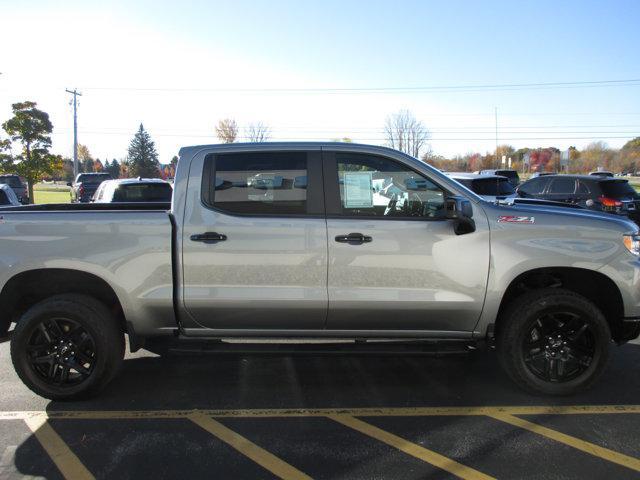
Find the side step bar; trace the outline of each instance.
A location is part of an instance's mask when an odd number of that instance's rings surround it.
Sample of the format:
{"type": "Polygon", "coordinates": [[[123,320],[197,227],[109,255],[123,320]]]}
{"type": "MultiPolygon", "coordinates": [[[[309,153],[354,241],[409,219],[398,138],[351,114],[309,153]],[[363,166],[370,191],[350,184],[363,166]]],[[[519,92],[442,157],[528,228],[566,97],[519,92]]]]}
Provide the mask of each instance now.
{"type": "Polygon", "coordinates": [[[319,355],[420,355],[440,357],[455,355],[464,355],[477,349],[476,343],[468,340],[391,340],[387,341],[373,340],[326,340],[315,341],[311,340],[235,339],[213,339],[207,340],[179,337],[171,339],[147,339],[147,348],[152,351],[157,351],[161,349],[171,354],[183,355],[222,354],[254,354],[281,355],[286,354],[319,355]]]}

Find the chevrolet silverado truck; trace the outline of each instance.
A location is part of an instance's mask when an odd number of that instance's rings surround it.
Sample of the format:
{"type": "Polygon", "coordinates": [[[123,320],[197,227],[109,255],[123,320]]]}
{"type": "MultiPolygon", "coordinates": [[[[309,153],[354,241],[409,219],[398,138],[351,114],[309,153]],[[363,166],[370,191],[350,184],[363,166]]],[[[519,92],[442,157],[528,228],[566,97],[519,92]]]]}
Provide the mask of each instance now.
{"type": "Polygon", "coordinates": [[[341,350],[364,347],[385,351],[419,345],[467,348],[482,346],[495,348],[506,373],[521,387],[536,394],[565,395],[590,387],[604,370],[612,343],[622,344],[640,334],[640,235],[637,225],[617,215],[542,205],[506,205],[487,202],[456,181],[415,158],[384,147],[334,143],[261,143],[187,147],[181,150],[171,204],[37,205],[0,209],[0,337],[10,336],[12,361],[21,380],[36,393],[55,400],[94,395],[115,376],[124,358],[126,334],[132,351],[143,348],[162,354],[198,345],[197,351],[215,351],[240,343],[247,350],[253,344],[295,343],[323,345],[335,340],[341,350]]]}

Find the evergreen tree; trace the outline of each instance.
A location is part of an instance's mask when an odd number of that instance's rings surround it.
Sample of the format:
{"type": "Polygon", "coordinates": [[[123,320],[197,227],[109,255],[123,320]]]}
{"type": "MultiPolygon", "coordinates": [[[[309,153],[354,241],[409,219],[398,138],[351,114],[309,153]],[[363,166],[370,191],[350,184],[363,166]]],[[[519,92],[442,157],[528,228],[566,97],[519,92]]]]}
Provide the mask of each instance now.
{"type": "Polygon", "coordinates": [[[119,178],[120,174],[120,166],[119,162],[115,159],[113,159],[113,160],[109,166],[108,170],[112,177],[115,179],[119,178]]]}
{"type": "Polygon", "coordinates": [[[137,177],[156,178],[160,176],[160,166],[155,146],[148,133],[144,129],[141,123],[139,129],[135,135],[130,144],[128,151],[128,156],[126,161],[128,168],[129,175],[132,177],[137,177]]]}
{"type": "Polygon", "coordinates": [[[87,157],[80,163],[81,171],[84,173],[90,173],[94,172],[94,162],[92,158],[88,157],[87,157]]]}

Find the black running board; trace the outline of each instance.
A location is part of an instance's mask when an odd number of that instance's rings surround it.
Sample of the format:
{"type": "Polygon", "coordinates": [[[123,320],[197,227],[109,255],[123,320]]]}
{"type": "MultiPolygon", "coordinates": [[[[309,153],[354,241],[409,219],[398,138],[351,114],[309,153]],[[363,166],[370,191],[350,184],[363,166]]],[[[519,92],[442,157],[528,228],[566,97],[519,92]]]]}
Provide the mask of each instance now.
{"type": "Polygon", "coordinates": [[[328,341],[297,341],[288,339],[283,341],[273,340],[266,341],[251,339],[214,339],[208,340],[179,337],[169,340],[147,339],[149,349],[153,351],[160,347],[172,354],[183,355],[228,354],[297,355],[420,355],[440,357],[456,355],[464,355],[478,348],[475,343],[468,340],[444,340],[384,341],[374,340],[328,341]],[[162,344],[155,343],[162,340],[162,344]]]}

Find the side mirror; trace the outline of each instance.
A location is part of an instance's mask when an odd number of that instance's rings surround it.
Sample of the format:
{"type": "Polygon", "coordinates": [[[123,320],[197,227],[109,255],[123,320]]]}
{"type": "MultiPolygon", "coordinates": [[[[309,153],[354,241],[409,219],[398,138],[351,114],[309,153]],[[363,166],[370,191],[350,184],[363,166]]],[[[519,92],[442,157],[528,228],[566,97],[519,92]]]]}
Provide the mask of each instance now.
{"type": "Polygon", "coordinates": [[[472,218],[473,214],[473,209],[470,201],[464,197],[456,196],[451,197],[447,197],[445,201],[446,214],[446,218],[451,219],[472,218]]]}
{"type": "Polygon", "coordinates": [[[445,198],[446,219],[454,220],[454,232],[458,235],[469,233],[475,231],[475,223],[472,218],[473,214],[473,208],[471,202],[466,198],[458,196],[445,198]]]}

